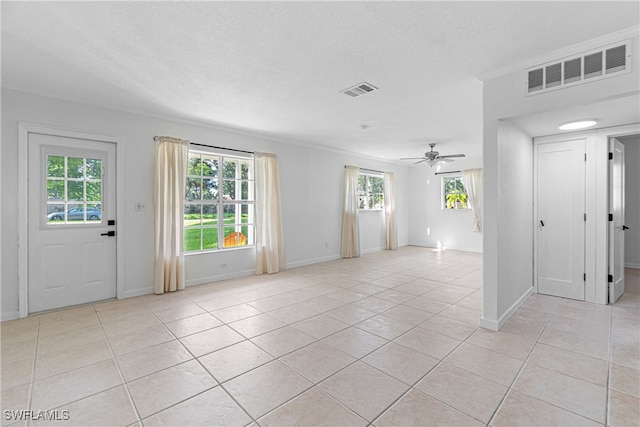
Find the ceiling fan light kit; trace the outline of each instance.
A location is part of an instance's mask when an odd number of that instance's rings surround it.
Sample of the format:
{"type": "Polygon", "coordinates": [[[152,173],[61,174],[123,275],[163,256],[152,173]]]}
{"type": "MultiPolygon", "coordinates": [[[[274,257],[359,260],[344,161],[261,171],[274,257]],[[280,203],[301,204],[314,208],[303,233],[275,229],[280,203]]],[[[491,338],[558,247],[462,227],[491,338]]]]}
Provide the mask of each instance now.
{"type": "Polygon", "coordinates": [[[431,167],[435,166],[441,162],[453,162],[455,157],[456,158],[466,157],[464,154],[440,155],[438,151],[434,151],[435,143],[429,143],[430,151],[426,152],[423,157],[419,158],[401,158],[401,160],[420,160],[414,164],[425,162],[431,167]]]}

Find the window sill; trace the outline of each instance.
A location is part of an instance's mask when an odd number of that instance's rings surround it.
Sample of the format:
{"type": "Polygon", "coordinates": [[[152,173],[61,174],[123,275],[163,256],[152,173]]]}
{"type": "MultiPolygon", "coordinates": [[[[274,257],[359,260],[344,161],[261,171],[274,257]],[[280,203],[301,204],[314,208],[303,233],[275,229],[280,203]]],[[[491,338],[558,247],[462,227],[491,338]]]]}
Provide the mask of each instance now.
{"type": "Polygon", "coordinates": [[[233,247],[222,249],[210,249],[206,250],[196,251],[185,252],[185,256],[198,255],[207,254],[220,253],[238,251],[246,250],[251,249],[255,250],[256,246],[254,245],[246,245],[244,246],[233,247]]]}

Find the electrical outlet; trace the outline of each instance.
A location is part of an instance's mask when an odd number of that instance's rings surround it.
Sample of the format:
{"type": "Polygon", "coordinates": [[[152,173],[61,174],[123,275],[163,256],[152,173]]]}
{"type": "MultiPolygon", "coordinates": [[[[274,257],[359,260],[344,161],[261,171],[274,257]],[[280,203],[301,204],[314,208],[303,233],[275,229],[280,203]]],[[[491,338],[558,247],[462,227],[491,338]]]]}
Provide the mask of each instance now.
{"type": "Polygon", "coordinates": [[[136,202],[135,203],[135,211],[138,212],[145,211],[146,209],[145,203],[143,202],[138,202],[140,201],[136,202]]]}

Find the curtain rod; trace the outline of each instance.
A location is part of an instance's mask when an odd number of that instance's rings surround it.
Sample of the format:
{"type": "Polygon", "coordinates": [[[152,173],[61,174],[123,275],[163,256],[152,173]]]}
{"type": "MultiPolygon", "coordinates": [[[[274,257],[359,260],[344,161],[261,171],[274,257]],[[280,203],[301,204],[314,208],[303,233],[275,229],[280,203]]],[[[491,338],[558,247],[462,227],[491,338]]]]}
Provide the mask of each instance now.
{"type": "Polygon", "coordinates": [[[434,175],[449,174],[454,173],[458,173],[462,172],[458,170],[458,171],[441,172],[434,173],[436,174],[434,175]]]}
{"type": "MultiPolygon", "coordinates": [[[[377,170],[372,169],[362,168],[358,167],[359,170],[378,173],[384,174],[386,172],[377,170]]],[[[347,166],[348,165],[345,165],[345,169],[347,166]]]]}
{"type": "MultiPolygon", "coordinates": [[[[209,145],[198,143],[196,143],[189,141],[191,146],[192,145],[199,146],[218,149],[236,152],[239,152],[249,154],[255,154],[255,152],[236,149],[209,145]]],[[[157,141],[160,137],[156,136],[152,140],[157,141]]]]}

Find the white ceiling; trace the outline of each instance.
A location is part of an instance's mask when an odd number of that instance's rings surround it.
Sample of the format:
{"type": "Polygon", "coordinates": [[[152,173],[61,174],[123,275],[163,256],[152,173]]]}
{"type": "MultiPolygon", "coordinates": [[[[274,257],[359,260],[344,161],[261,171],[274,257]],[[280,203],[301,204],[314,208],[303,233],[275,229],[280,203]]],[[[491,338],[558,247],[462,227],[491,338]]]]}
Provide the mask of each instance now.
{"type": "Polygon", "coordinates": [[[2,86],[16,89],[149,114],[174,117],[245,130],[310,145],[321,145],[389,159],[419,156],[428,149],[428,142],[439,142],[437,149],[443,154],[463,151],[469,156],[481,156],[482,122],[482,86],[476,75],[639,24],[639,2],[147,2],[2,2],[2,86]],[[378,91],[353,99],[338,91],[364,81],[379,87],[378,91]],[[361,125],[371,126],[366,132],[361,125]]]}

